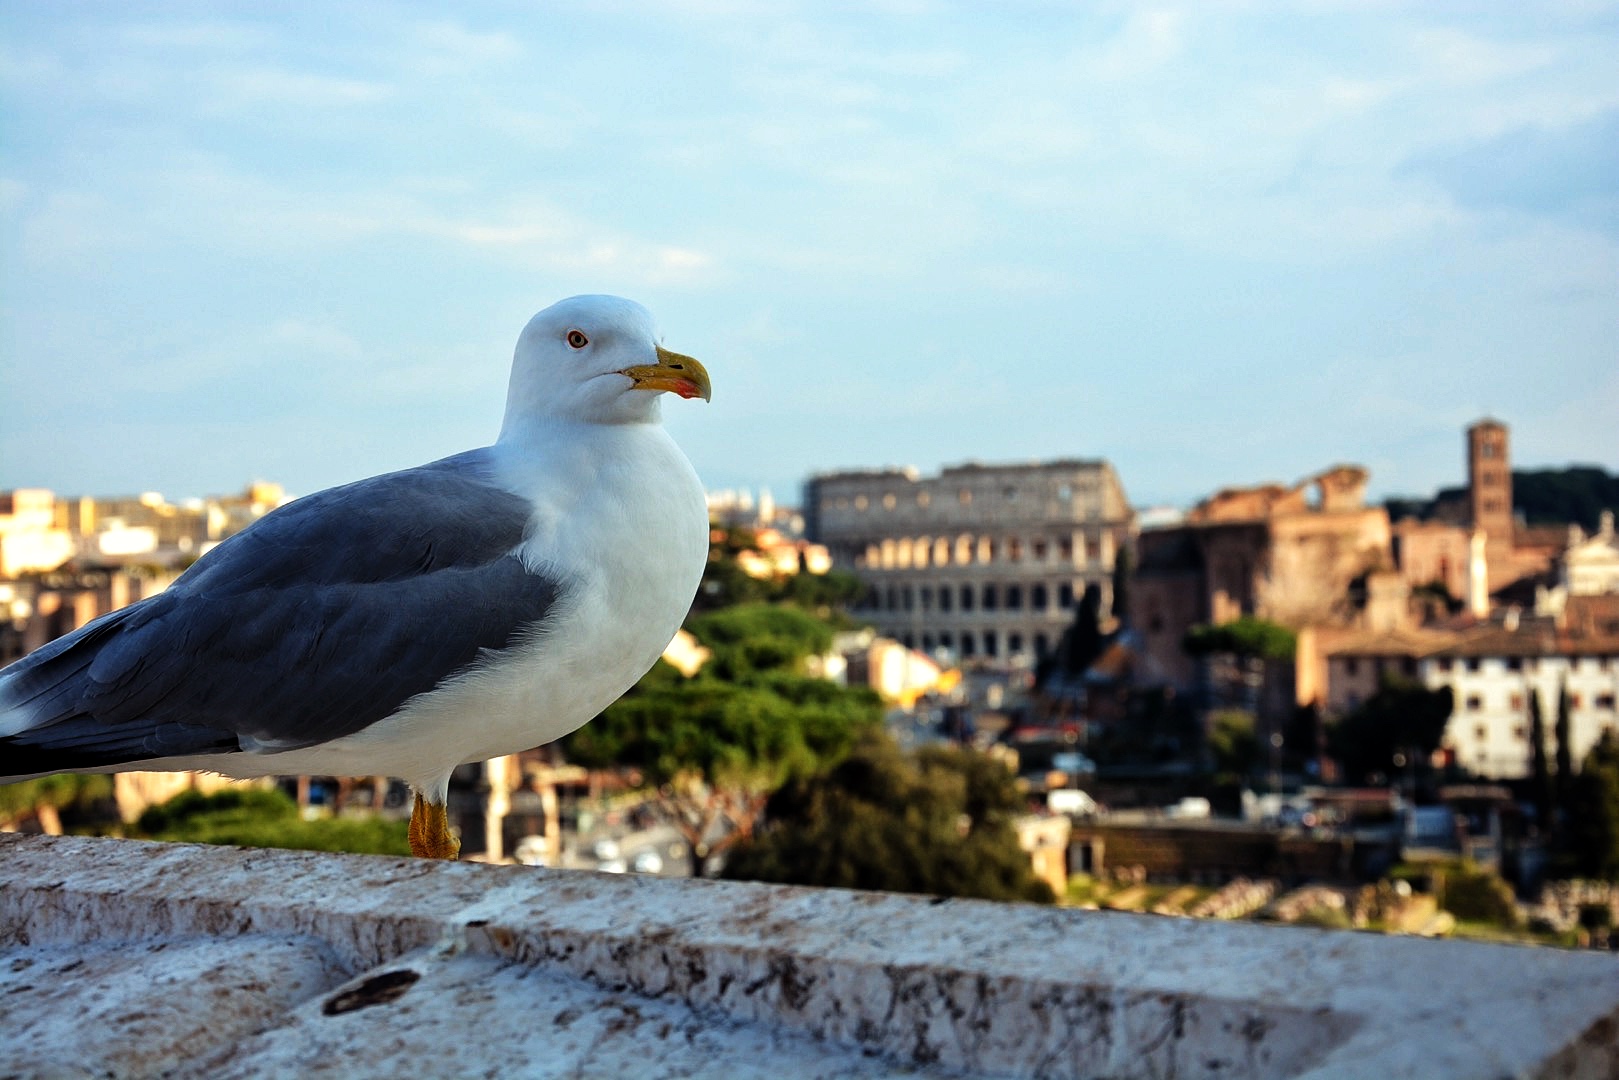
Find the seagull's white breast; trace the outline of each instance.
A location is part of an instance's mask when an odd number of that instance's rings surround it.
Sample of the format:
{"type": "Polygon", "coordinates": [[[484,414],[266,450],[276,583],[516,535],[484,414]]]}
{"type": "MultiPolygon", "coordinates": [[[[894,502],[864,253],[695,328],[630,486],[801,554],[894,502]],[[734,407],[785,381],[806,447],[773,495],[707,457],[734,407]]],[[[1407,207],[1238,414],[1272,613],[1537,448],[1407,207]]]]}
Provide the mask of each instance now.
{"type": "Polygon", "coordinates": [[[499,481],[534,504],[528,532],[517,552],[529,569],[562,584],[562,598],[533,637],[491,656],[487,663],[409,701],[393,715],[354,735],[284,757],[318,753],[323,760],[353,758],[364,774],[388,772],[430,793],[441,790],[452,767],[541,745],[575,730],[606,708],[651,668],[683,623],[708,558],[707,504],[695,471],[669,435],[657,424],[588,425],[548,429],[544,445],[495,446],[499,481]]]}

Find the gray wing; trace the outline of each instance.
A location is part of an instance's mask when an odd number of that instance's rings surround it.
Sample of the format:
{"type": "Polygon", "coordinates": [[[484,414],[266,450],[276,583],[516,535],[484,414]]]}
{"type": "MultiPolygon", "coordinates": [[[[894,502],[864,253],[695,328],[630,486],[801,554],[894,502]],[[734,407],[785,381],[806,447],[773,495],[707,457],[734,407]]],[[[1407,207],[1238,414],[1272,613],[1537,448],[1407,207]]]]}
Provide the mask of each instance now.
{"type": "Polygon", "coordinates": [[[488,482],[486,451],[474,451],[407,471],[383,475],[300,499],[267,515],[206,555],[165,592],[103,617],[0,671],[0,776],[92,768],[163,757],[234,752],[255,743],[288,750],[357,732],[544,622],[561,594],[561,583],[530,573],[512,553],[522,539],[531,509],[526,501],[488,482]]]}

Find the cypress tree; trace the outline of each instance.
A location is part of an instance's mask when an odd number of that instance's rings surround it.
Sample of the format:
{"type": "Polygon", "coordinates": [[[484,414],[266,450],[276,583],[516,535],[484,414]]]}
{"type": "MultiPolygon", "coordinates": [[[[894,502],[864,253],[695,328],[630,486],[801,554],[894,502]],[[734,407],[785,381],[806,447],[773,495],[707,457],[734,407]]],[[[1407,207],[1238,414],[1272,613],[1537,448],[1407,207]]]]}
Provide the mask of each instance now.
{"type": "Polygon", "coordinates": [[[1546,751],[1546,736],[1538,688],[1529,687],[1529,698],[1531,757],[1531,797],[1537,812],[1537,821],[1543,831],[1550,829],[1552,813],[1552,797],[1550,771],[1546,751]]]}

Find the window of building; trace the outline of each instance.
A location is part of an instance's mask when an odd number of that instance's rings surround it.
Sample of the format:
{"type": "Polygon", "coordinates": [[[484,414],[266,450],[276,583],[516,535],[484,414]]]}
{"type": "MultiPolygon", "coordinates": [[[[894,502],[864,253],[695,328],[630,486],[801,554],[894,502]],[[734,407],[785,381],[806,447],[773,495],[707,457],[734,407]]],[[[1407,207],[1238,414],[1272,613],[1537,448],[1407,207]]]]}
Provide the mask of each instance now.
{"type": "Polygon", "coordinates": [[[1045,585],[1041,583],[1031,585],[1030,594],[1030,607],[1037,612],[1042,612],[1046,610],[1048,605],[1048,591],[1045,585]]]}
{"type": "Polygon", "coordinates": [[[1016,537],[1009,537],[1004,543],[1005,558],[1012,563],[1021,561],[1022,555],[1022,543],[1020,539],[1016,537]]]}
{"type": "Polygon", "coordinates": [[[866,510],[869,504],[868,496],[863,495],[857,495],[854,500],[854,505],[856,510],[862,511],[866,510]]]}
{"type": "Polygon", "coordinates": [[[953,649],[954,645],[954,635],[948,631],[941,631],[938,637],[940,647],[944,649],[953,649]]]}
{"type": "Polygon", "coordinates": [[[974,610],[974,599],[975,599],[973,586],[969,585],[962,585],[960,592],[960,609],[964,612],[970,612],[974,610]]]}
{"type": "Polygon", "coordinates": [[[1072,582],[1064,582],[1059,584],[1058,599],[1058,607],[1065,610],[1072,608],[1074,604],[1074,588],[1072,582]]]}
{"type": "Polygon", "coordinates": [[[970,632],[963,632],[961,639],[960,653],[962,657],[972,657],[975,653],[975,644],[974,635],[970,632]]]}
{"type": "Polygon", "coordinates": [[[918,598],[921,610],[925,612],[931,611],[933,598],[933,589],[929,586],[924,585],[918,587],[918,598]]]}
{"type": "Polygon", "coordinates": [[[908,612],[913,610],[914,606],[914,592],[912,586],[904,586],[902,593],[902,600],[903,610],[908,612]]]}
{"type": "Polygon", "coordinates": [[[891,493],[883,494],[882,501],[882,505],[885,510],[893,510],[897,504],[897,499],[895,495],[891,493]]]}
{"type": "Polygon", "coordinates": [[[1465,662],[1467,672],[1478,672],[1480,669],[1480,659],[1476,657],[1470,657],[1465,662]]]}
{"type": "Polygon", "coordinates": [[[997,634],[993,631],[986,631],[984,634],[983,647],[984,654],[989,657],[997,657],[999,654],[999,644],[997,634]]]}
{"type": "Polygon", "coordinates": [[[958,503],[962,505],[969,505],[972,501],[972,493],[969,489],[963,488],[958,491],[958,503]]]}
{"type": "Polygon", "coordinates": [[[1508,657],[1505,662],[1506,670],[1513,672],[1519,672],[1522,668],[1522,663],[1520,658],[1516,657],[1508,657]]]}
{"type": "Polygon", "coordinates": [[[898,593],[896,587],[891,585],[886,589],[886,608],[889,610],[898,610],[898,593]]]}
{"type": "Polygon", "coordinates": [[[998,605],[998,596],[996,586],[992,584],[987,584],[983,587],[981,608],[986,611],[995,610],[998,605]]]}
{"type": "Polygon", "coordinates": [[[1352,677],[1357,675],[1359,667],[1358,659],[1354,657],[1347,657],[1344,661],[1344,666],[1345,674],[1352,677]]]}
{"type": "Polygon", "coordinates": [[[1474,712],[1481,711],[1482,707],[1482,699],[1480,695],[1476,694],[1469,694],[1465,700],[1465,707],[1467,711],[1474,712]]]}
{"type": "Polygon", "coordinates": [[[1071,561],[1073,556],[1073,542],[1071,538],[1065,537],[1059,541],[1059,556],[1062,561],[1071,561]]]}
{"type": "Polygon", "coordinates": [[[1005,607],[1009,610],[1022,610],[1022,595],[1021,586],[1014,584],[1010,584],[1006,587],[1005,596],[1005,607]]]}
{"type": "Polygon", "coordinates": [[[1013,632],[1008,634],[1008,650],[1009,654],[1017,654],[1022,652],[1023,648],[1023,639],[1020,633],[1013,632]]]}
{"type": "Polygon", "coordinates": [[[921,646],[923,651],[931,653],[934,648],[934,642],[933,635],[929,633],[923,633],[921,639],[921,646]]]}
{"type": "Polygon", "coordinates": [[[1475,728],[1475,736],[1478,741],[1486,741],[1487,737],[1487,730],[1486,726],[1482,724],[1478,724],[1475,728]]]}
{"type": "Polygon", "coordinates": [[[953,591],[948,585],[939,587],[938,598],[939,610],[942,612],[950,612],[952,608],[953,591]]]}
{"type": "Polygon", "coordinates": [[[1452,661],[1448,658],[1441,657],[1434,661],[1436,670],[1440,673],[1447,674],[1451,672],[1452,668],[1452,661]]]}
{"type": "Polygon", "coordinates": [[[1593,702],[1593,706],[1598,709],[1607,710],[1613,710],[1615,707],[1615,695],[1612,693],[1600,693],[1595,695],[1593,702]]]}
{"type": "Polygon", "coordinates": [[[916,493],[916,502],[919,507],[927,507],[931,501],[931,496],[929,492],[924,490],[916,493]]]}
{"type": "Polygon", "coordinates": [[[1049,546],[1044,539],[1035,539],[1031,545],[1031,555],[1033,559],[1042,561],[1047,558],[1049,551],[1049,546]]]}
{"type": "Polygon", "coordinates": [[[914,642],[913,637],[909,632],[902,635],[901,641],[905,648],[909,649],[914,648],[914,642]]]}

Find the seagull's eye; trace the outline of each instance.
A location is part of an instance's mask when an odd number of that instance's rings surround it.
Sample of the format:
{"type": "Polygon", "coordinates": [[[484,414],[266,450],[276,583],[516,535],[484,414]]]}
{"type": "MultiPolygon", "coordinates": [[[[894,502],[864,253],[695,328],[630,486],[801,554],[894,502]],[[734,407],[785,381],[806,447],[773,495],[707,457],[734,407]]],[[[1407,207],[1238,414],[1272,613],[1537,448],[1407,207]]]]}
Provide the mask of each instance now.
{"type": "Polygon", "coordinates": [[[566,339],[568,344],[575,349],[582,349],[589,343],[588,339],[584,333],[576,329],[567,331],[566,339]]]}

